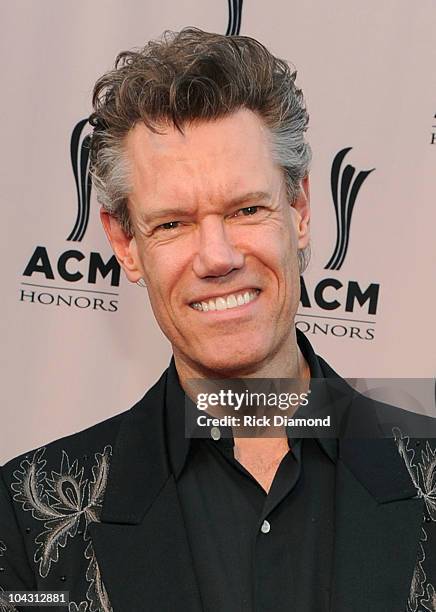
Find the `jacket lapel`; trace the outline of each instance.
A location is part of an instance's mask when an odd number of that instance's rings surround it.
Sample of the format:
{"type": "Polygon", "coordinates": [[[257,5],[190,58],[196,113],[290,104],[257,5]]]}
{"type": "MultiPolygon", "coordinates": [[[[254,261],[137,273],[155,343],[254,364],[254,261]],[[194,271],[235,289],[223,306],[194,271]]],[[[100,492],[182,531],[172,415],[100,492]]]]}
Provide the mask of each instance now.
{"type": "Polygon", "coordinates": [[[89,530],[100,570],[114,612],[153,610],[166,611],[181,609],[194,612],[202,610],[200,598],[174,478],[170,471],[165,445],[164,411],[166,371],[158,382],[134,408],[123,419],[113,452],[100,523],[91,523],[89,530]]]}
{"type": "MultiPolygon", "coordinates": [[[[417,492],[393,438],[344,438],[340,440],[336,477],[336,533],[334,559],[334,570],[331,611],[336,612],[405,612],[417,558],[424,508],[422,499],[417,498],[417,492]]],[[[371,420],[369,410],[365,416],[371,420]]]]}

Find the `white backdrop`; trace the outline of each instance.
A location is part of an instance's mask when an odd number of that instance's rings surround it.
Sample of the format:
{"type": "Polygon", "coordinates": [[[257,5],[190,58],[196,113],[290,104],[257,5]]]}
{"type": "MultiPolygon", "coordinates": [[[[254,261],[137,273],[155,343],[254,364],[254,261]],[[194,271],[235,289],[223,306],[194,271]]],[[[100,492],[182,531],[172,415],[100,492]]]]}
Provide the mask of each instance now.
{"type": "MultiPolygon", "coordinates": [[[[121,280],[119,287],[111,285],[109,276],[90,283],[87,276],[92,251],[108,262],[111,253],[98,220],[98,207],[92,194],[90,220],[82,241],[67,241],[76,217],[78,201],[70,157],[70,139],[74,126],[91,112],[90,97],[94,81],[111,66],[118,51],[142,45],[165,30],[191,25],[225,34],[229,19],[228,0],[175,1],[53,0],[20,0],[3,4],[0,39],[3,62],[1,108],[2,285],[1,318],[3,347],[0,463],[17,454],[87,426],[128,408],[161,373],[170,358],[170,348],[153,319],[145,290],[121,280]],[[66,264],[67,273],[81,271],[83,278],[75,282],[57,270],[57,261],[69,249],[77,252],[66,264]],[[48,259],[34,262],[33,273],[23,274],[37,246],[48,259]],[[54,278],[47,278],[49,261],[54,278]]],[[[432,0],[410,1],[342,0],[302,2],[251,0],[242,7],[240,33],[256,37],[278,55],[295,63],[311,116],[310,140],[315,154],[311,174],[313,218],[312,261],[304,277],[310,306],[302,303],[297,321],[316,348],[341,374],[350,377],[426,377],[434,375],[435,311],[436,97],[436,48],[435,41],[436,6],[432,0]],[[349,233],[349,248],[340,270],[325,269],[336,243],[336,222],[330,181],[333,159],[344,148],[350,148],[340,170],[348,163],[360,171],[374,169],[363,182],[355,203],[349,233]],[[347,289],[351,281],[351,296],[372,286],[373,300],[346,305],[347,289]],[[327,307],[336,298],[336,308],[327,307]],[[318,302],[313,298],[318,285],[318,302]]],[[[236,15],[240,2],[230,2],[236,15]]]]}

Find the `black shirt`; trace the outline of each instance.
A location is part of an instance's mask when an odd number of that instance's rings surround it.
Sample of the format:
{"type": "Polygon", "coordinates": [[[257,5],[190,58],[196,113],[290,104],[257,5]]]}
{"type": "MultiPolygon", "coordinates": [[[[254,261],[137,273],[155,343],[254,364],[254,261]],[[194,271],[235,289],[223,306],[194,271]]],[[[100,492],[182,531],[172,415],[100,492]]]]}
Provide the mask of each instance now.
{"type": "MultiPolygon", "coordinates": [[[[168,452],[176,480],[178,493],[187,530],[204,610],[208,612],[265,612],[270,611],[323,612],[329,610],[334,536],[334,512],[336,445],[332,439],[288,439],[290,449],[279,466],[268,494],[243,466],[233,456],[233,438],[207,439],[186,439],[184,419],[185,397],[173,361],[169,368],[166,404],[166,420],[168,452]]],[[[323,376],[317,357],[302,334],[298,334],[298,343],[310,368],[312,379],[323,376]]]]}

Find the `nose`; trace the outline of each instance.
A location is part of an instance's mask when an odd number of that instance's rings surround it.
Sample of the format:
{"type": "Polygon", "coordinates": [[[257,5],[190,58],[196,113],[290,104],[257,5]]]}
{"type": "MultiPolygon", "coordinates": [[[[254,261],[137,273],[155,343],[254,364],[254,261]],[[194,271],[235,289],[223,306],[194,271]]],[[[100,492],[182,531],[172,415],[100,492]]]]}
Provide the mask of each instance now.
{"type": "Polygon", "coordinates": [[[242,268],[244,264],[244,255],[236,249],[229,239],[228,231],[222,218],[205,218],[199,226],[198,243],[198,249],[194,257],[193,264],[193,268],[196,275],[201,278],[225,276],[233,270],[242,268]]]}

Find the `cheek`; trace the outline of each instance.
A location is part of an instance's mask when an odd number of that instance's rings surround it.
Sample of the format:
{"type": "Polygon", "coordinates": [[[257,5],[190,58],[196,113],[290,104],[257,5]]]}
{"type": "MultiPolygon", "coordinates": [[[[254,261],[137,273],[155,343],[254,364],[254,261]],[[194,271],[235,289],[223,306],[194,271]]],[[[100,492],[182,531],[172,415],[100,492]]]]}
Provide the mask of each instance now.
{"type": "Polygon", "coordinates": [[[150,299],[154,299],[157,306],[157,300],[165,300],[165,305],[169,305],[169,298],[175,294],[182,285],[181,280],[189,262],[189,252],[187,247],[174,243],[172,244],[160,245],[153,249],[149,249],[148,252],[143,254],[142,261],[146,279],[150,295],[150,299]]]}
{"type": "Polygon", "coordinates": [[[258,244],[257,251],[259,259],[274,277],[273,290],[277,299],[277,306],[281,311],[289,309],[293,312],[299,300],[300,288],[300,278],[296,243],[292,228],[284,230],[275,232],[269,236],[267,241],[263,240],[258,244]]]}
{"type": "Polygon", "coordinates": [[[289,223],[286,227],[282,227],[281,234],[279,240],[280,259],[287,276],[290,272],[293,278],[295,273],[299,277],[298,268],[298,264],[297,249],[298,247],[296,234],[292,223],[289,223]]]}
{"type": "Polygon", "coordinates": [[[280,278],[286,278],[296,265],[298,269],[297,256],[297,248],[292,228],[284,228],[282,224],[281,226],[277,227],[264,228],[252,243],[254,250],[257,254],[259,259],[276,274],[280,278]]]}

